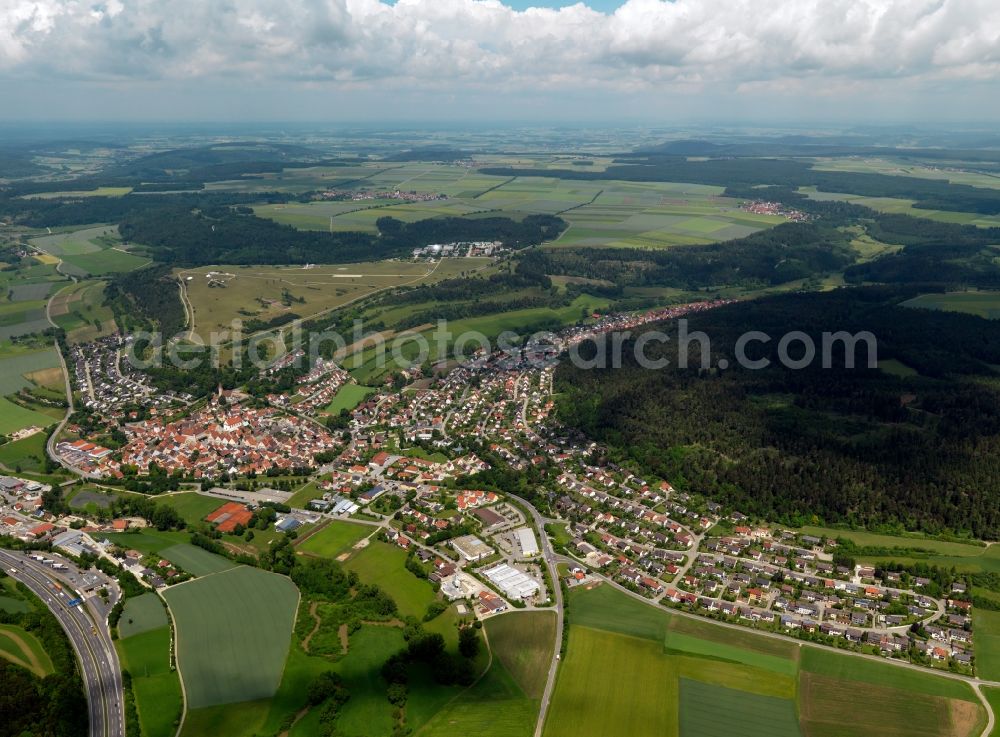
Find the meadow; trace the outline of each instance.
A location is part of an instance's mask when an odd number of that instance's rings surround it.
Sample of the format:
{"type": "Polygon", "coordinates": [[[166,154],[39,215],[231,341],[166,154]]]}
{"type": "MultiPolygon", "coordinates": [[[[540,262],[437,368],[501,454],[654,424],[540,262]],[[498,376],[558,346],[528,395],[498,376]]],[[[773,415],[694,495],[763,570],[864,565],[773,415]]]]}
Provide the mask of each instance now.
{"type": "Polygon", "coordinates": [[[271,697],[278,688],[288,651],[298,600],[298,590],[287,577],[243,566],[171,587],[164,594],[173,617],[177,635],[177,660],[183,681],[190,709],[271,697]]]}
{"type": "MultiPolygon", "coordinates": [[[[45,432],[38,432],[20,440],[0,445],[0,463],[8,468],[34,471],[41,470],[44,466],[46,452],[45,448],[47,436],[45,432]]],[[[47,423],[55,423],[52,419],[48,418],[47,423]]],[[[23,409],[16,405],[11,405],[18,409],[23,409]]],[[[0,411],[4,408],[0,403],[0,411]]],[[[16,413],[12,419],[17,419],[16,413]]]]}
{"type": "Polygon", "coordinates": [[[50,315],[57,325],[67,331],[67,338],[70,343],[87,342],[114,332],[116,328],[113,314],[110,308],[104,305],[104,293],[105,285],[104,281],[84,280],[63,289],[54,296],[50,308],[50,315]]]}
{"type": "MultiPolygon", "coordinates": [[[[7,434],[30,426],[46,427],[55,423],[55,415],[20,406],[6,399],[6,395],[14,394],[33,385],[28,376],[37,372],[61,366],[54,348],[24,350],[12,347],[8,349],[0,348],[0,434],[7,434]]],[[[61,412],[55,413],[61,416],[61,412]]]]}
{"type": "Polygon", "coordinates": [[[350,550],[355,543],[372,534],[375,528],[345,521],[333,520],[296,547],[298,551],[322,557],[335,558],[345,551],[350,550]]]}
{"type": "Polygon", "coordinates": [[[975,640],[976,668],[977,675],[982,678],[996,681],[1000,680],[1000,612],[986,610],[976,606],[973,610],[973,628],[975,640]]]}
{"type": "Polygon", "coordinates": [[[984,291],[965,292],[923,294],[901,303],[905,307],[956,312],[974,315],[987,319],[1000,319],[1000,292],[984,291]]]}
{"type": "Polygon", "coordinates": [[[352,410],[359,404],[376,391],[375,388],[353,384],[346,384],[339,389],[331,402],[323,411],[330,414],[338,414],[343,410],[352,410]]]}
{"type": "Polygon", "coordinates": [[[157,503],[172,507],[188,524],[194,524],[201,521],[214,510],[225,504],[226,500],[201,494],[197,492],[183,492],[166,494],[157,497],[157,503]]]}
{"type": "Polygon", "coordinates": [[[18,626],[7,624],[0,624],[0,657],[10,662],[25,668],[40,678],[54,672],[53,664],[41,643],[33,634],[18,626]]]}
{"type": "MultiPolygon", "coordinates": [[[[161,626],[140,631],[123,637],[116,642],[123,669],[128,671],[132,679],[132,688],[143,737],[174,737],[183,707],[183,700],[179,675],[170,665],[170,653],[171,635],[170,628],[165,623],[161,626]]],[[[165,622],[165,615],[157,597],[156,603],[165,622]]],[[[141,599],[155,594],[145,594],[141,599]]]]}
{"type": "Polygon", "coordinates": [[[372,540],[369,545],[353,553],[344,565],[349,570],[355,571],[362,582],[376,584],[390,593],[396,602],[401,616],[414,616],[421,620],[428,605],[436,597],[429,581],[418,578],[404,567],[407,553],[400,548],[378,540],[372,540]]]}
{"type": "Polygon", "coordinates": [[[158,554],[165,559],[184,570],[197,576],[205,577],[235,568],[235,564],[227,559],[209,552],[199,547],[186,543],[181,543],[160,550],[158,554]]]}
{"type": "Polygon", "coordinates": [[[232,330],[234,320],[269,322],[290,314],[306,318],[331,310],[388,288],[430,282],[458,273],[457,268],[469,269],[473,264],[461,263],[470,259],[445,259],[435,264],[407,261],[386,261],[332,266],[288,267],[217,266],[177,271],[194,313],[195,332],[205,339],[214,331],[232,330]]]}
{"type": "Polygon", "coordinates": [[[493,653],[528,698],[539,699],[543,692],[554,645],[556,617],[554,612],[532,611],[528,612],[513,612],[488,619],[484,626],[493,653]]]}
{"type": "Polygon", "coordinates": [[[152,630],[167,626],[168,620],[163,602],[156,593],[151,592],[127,599],[118,625],[119,637],[126,638],[152,630]]]}

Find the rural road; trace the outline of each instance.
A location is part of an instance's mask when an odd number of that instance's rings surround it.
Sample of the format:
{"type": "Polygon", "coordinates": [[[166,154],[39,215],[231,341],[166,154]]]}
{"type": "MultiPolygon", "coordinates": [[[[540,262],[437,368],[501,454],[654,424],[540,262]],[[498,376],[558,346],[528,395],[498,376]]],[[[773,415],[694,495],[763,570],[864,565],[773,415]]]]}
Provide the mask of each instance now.
{"type": "Polygon", "coordinates": [[[24,555],[0,549],[0,562],[11,576],[24,584],[48,606],[65,631],[80,662],[84,688],[87,697],[91,737],[124,737],[124,700],[120,664],[105,622],[96,622],[83,609],[82,605],[72,607],[68,605],[69,598],[77,595],[70,590],[57,592],[46,568],[24,555]]]}
{"type": "MultiPolygon", "coordinates": [[[[82,475],[79,470],[62,459],[55,451],[56,440],[75,411],[70,373],[59,345],[58,340],[54,344],[54,349],[59,357],[64,379],[67,407],[66,413],[53,432],[49,435],[46,445],[46,451],[49,457],[74,474],[82,475]]],[[[51,305],[56,296],[68,287],[60,290],[50,298],[46,304],[46,318],[53,327],[58,327],[51,317],[51,305]]],[[[77,279],[73,278],[74,285],[77,279]]]]}
{"type": "Polygon", "coordinates": [[[556,557],[544,528],[544,519],[535,507],[523,498],[512,494],[508,494],[522,504],[531,512],[536,530],[541,540],[542,551],[549,573],[552,591],[555,599],[557,618],[553,656],[551,660],[545,686],[541,700],[538,717],[534,732],[534,737],[541,737],[555,684],[560,657],[564,625],[564,608],[562,590],[555,561],[556,557]]]}

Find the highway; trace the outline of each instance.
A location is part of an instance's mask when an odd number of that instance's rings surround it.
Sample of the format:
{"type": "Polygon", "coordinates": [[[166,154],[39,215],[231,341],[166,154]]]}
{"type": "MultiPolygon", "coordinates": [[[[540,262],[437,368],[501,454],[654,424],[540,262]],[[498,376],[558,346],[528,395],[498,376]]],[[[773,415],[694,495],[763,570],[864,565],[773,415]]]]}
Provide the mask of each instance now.
{"type": "Polygon", "coordinates": [[[105,622],[96,620],[83,609],[83,605],[72,607],[67,602],[78,595],[62,583],[63,591],[57,591],[51,572],[46,566],[31,559],[27,555],[0,549],[0,563],[10,576],[23,583],[48,606],[66,632],[81,664],[85,692],[87,697],[91,737],[124,737],[123,690],[119,660],[105,622]]]}

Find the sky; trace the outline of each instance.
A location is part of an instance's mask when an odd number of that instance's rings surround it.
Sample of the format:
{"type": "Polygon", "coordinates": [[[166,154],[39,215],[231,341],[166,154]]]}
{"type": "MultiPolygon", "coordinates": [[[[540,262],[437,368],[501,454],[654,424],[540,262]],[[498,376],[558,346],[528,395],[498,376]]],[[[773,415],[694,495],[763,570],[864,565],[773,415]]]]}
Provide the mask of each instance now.
{"type": "Polygon", "coordinates": [[[0,120],[355,121],[525,121],[574,123],[785,122],[995,122],[1000,120],[1000,17],[995,0],[593,0],[589,4],[514,0],[231,0],[0,0],[0,120]]]}

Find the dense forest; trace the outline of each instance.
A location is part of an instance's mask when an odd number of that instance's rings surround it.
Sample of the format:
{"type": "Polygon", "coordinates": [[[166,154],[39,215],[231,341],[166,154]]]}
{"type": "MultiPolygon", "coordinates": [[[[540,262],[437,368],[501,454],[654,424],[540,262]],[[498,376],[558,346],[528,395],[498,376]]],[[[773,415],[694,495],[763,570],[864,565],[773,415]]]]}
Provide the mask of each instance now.
{"type": "MultiPolygon", "coordinates": [[[[712,341],[713,365],[721,355],[730,360],[737,337],[748,330],[761,330],[775,338],[768,344],[753,343],[752,358],[769,357],[773,365],[763,370],[640,369],[627,348],[623,368],[584,370],[564,361],[557,371],[560,416],[567,424],[609,445],[613,454],[629,458],[683,488],[702,491],[745,512],[793,524],[816,519],[876,526],[888,522],[933,532],[949,530],[995,539],[1000,532],[1000,391],[992,365],[1000,361],[1000,323],[966,315],[916,310],[897,306],[915,291],[878,287],[809,294],[789,294],[729,306],[691,317],[689,329],[705,331],[712,341]],[[775,361],[778,337],[791,330],[805,331],[821,346],[820,332],[871,330],[878,342],[878,360],[896,359],[920,373],[906,377],[866,367],[866,350],[858,350],[858,369],[844,369],[842,347],[834,351],[834,368],[786,369],[775,361]]],[[[666,356],[676,366],[676,340],[657,348],[651,343],[646,354],[666,356]]],[[[668,324],[668,333],[677,335],[676,325],[668,324]]]]}
{"type": "Polygon", "coordinates": [[[326,233],[301,230],[253,215],[249,208],[219,207],[194,211],[184,207],[165,207],[132,212],[125,216],[119,225],[122,238],[151,247],[154,260],[176,265],[245,264],[343,263],[372,260],[409,255],[412,249],[435,243],[480,240],[497,240],[514,249],[534,245],[557,236],[567,225],[559,217],[532,214],[519,221],[504,217],[468,218],[453,217],[427,219],[408,224],[386,216],[377,221],[379,235],[357,232],[326,233]]]}
{"type": "Polygon", "coordinates": [[[179,286],[169,267],[164,265],[156,265],[121,274],[107,284],[105,291],[105,299],[112,308],[119,325],[128,330],[147,329],[157,326],[165,336],[174,336],[186,328],[187,318],[179,294],[179,286]]]}

